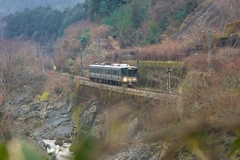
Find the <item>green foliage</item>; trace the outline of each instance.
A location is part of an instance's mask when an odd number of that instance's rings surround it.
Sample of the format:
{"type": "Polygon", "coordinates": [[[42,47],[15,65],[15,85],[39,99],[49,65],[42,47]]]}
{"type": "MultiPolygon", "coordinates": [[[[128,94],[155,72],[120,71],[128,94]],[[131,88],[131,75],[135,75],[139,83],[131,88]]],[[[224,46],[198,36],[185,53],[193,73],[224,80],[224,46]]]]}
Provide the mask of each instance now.
{"type": "Polygon", "coordinates": [[[197,6],[196,2],[189,2],[185,4],[185,7],[180,9],[176,11],[175,16],[175,18],[179,19],[183,21],[197,6]]]}
{"type": "Polygon", "coordinates": [[[51,7],[39,7],[33,10],[27,9],[26,9],[21,13],[13,15],[8,21],[6,28],[5,27],[7,37],[11,38],[22,35],[23,34],[28,37],[33,37],[35,40],[40,41],[47,38],[47,39],[50,37],[57,36],[57,32],[59,28],[59,26],[61,26],[62,17],[62,13],[59,11],[51,9],[51,7]],[[47,32],[47,36],[46,38],[44,37],[47,32]]]}
{"type": "Polygon", "coordinates": [[[26,9],[22,12],[21,13],[17,13],[7,18],[7,24],[5,28],[5,35],[9,38],[13,38],[22,35],[24,35],[29,38],[33,38],[35,40],[44,44],[50,39],[55,39],[63,34],[64,29],[71,24],[83,19],[84,15],[84,10],[80,5],[79,7],[78,5],[71,9],[67,9],[62,12],[58,10],[54,9],[53,10],[50,6],[46,7],[38,7],[32,10],[28,9],[26,9]]]}
{"type": "Polygon", "coordinates": [[[64,72],[72,73],[75,71],[73,70],[74,60],[71,58],[70,58],[66,61],[65,65],[64,72]]]}
{"type": "Polygon", "coordinates": [[[104,0],[101,2],[100,3],[100,13],[108,13],[107,2],[104,0]]]}
{"type": "Polygon", "coordinates": [[[89,41],[89,37],[90,37],[89,33],[90,29],[88,27],[86,30],[85,28],[83,35],[79,35],[78,38],[83,44],[83,46],[86,46],[88,41],[89,41]]]}
{"type": "Polygon", "coordinates": [[[25,142],[23,146],[23,142],[21,146],[22,150],[22,152],[25,159],[26,160],[42,160],[42,159],[39,152],[33,147],[30,145],[26,143],[25,142]]]}
{"type": "MultiPolygon", "coordinates": [[[[60,10],[62,10],[67,7],[73,6],[79,3],[81,3],[85,0],[67,0],[69,1],[63,0],[50,0],[52,1],[46,0],[33,0],[35,1],[27,0],[6,0],[8,1],[4,1],[4,3],[1,3],[0,10],[1,10],[0,14],[0,18],[1,18],[6,15],[9,15],[15,12],[23,11],[26,7],[27,8],[31,9],[36,8],[39,6],[46,6],[48,5],[54,8],[56,8],[60,10]]],[[[1,2],[3,2],[2,0],[1,2]]]]}
{"type": "Polygon", "coordinates": [[[139,2],[138,0],[133,0],[131,5],[130,5],[132,8],[131,19],[132,19],[134,24],[134,28],[138,28],[140,25],[142,21],[146,19],[146,8],[147,8],[145,3],[144,2],[140,3],[139,2]]]}
{"type": "Polygon", "coordinates": [[[61,36],[62,36],[64,32],[64,29],[68,27],[68,26],[81,20],[84,19],[85,15],[85,9],[84,9],[80,6],[76,5],[78,6],[76,6],[72,9],[68,10],[66,10],[63,12],[64,16],[64,20],[63,18],[62,23],[58,32],[60,37],[61,36]]]}
{"type": "Polygon", "coordinates": [[[133,0],[130,5],[121,5],[121,7],[117,8],[112,12],[110,13],[108,17],[106,17],[101,20],[101,24],[105,24],[106,25],[111,26],[113,36],[118,36],[121,40],[121,46],[123,47],[128,46],[133,44],[134,38],[133,33],[135,29],[139,28],[139,26],[144,19],[146,19],[146,7],[144,1],[143,3],[139,3],[137,0],[133,0]]]}
{"type": "Polygon", "coordinates": [[[120,8],[114,11],[109,17],[102,20],[101,23],[104,24],[111,26],[113,26],[117,30],[121,32],[123,32],[127,30],[129,29],[127,28],[132,28],[134,27],[134,23],[131,18],[131,13],[132,11],[130,7],[126,7],[124,10],[124,14],[120,8]]]}
{"type": "Polygon", "coordinates": [[[160,21],[159,25],[160,29],[160,32],[164,32],[162,31],[166,30],[167,26],[166,24],[168,19],[167,17],[163,17],[160,21]]]}
{"type": "Polygon", "coordinates": [[[1,160],[6,160],[10,159],[8,158],[9,156],[8,155],[7,148],[5,144],[1,144],[0,142],[0,154],[1,160]]]}
{"type": "Polygon", "coordinates": [[[93,21],[100,21],[98,20],[107,17],[113,12],[120,7],[123,2],[123,0],[90,0],[86,0],[84,4],[84,8],[85,8],[88,14],[87,16],[93,21]]]}
{"type": "Polygon", "coordinates": [[[148,27],[149,27],[151,32],[150,33],[146,38],[141,41],[141,44],[144,45],[148,45],[157,43],[161,41],[159,37],[160,34],[166,30],[167,26],[167,24],[166,24],[168,19],[166,18],[168,17],[164,17],[160,20],[159,24],[156,22],[151,21],[147,23],[148,27]]]}
{"type": "Polygon", "coordinates": [[[72,91],[75,89],[76,83],[74,79],[74,76],[70,76],[69,81],[70,82],[68,82],[70,87],[72,91]]]}
{"type": "Polygon", "coordinates": [[[236,138],[232,143],[232,145],[231,145],[229,150],[227,154],[227,155],[229,158],[234,155],[237,151],[240,151],[240,132],[239,130],[236,138]]]}
{"type": "Polygon", "coordinates": [[[93,155],[95,147],[96,147],[96,142],[92,137],[88,136],[87,136],[83,138],[82,139],[80,143],[79,143],[76,152],[75,150],[75,155],[74,160],[91,160],[94,155],[93,155]]]}

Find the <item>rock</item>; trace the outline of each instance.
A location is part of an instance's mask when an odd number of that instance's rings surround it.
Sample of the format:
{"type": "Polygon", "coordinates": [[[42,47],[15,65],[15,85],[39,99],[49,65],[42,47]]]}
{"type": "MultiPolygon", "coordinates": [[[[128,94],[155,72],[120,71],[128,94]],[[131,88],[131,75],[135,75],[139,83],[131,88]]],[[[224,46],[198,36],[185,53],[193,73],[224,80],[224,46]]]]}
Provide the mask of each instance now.
{"type": "Polygon", "coordinates": [[[85,111],[83,111],[80,115],[80,126],[83,128],[87,128],[91,129],[91,128],[93,125],[94,119],[95,121],[95,116],[97,112],[98,108],[97,103],[95,100],[94,102],[92,102],[86,107],[85,111]]]}
{"type": "Polygon", "coordinates": [[[108,158],[106,158],[104,157],[105,160],[134,160],[132,159],[137,160],[144,160],[151,159],[149,158],[153,155],[151,155],[153,151],[153,148],[151,146],[145,145],[141,145],[137,146],[128,146],[128,148],[123,150],[124,151],[120,152],[113,156],[108,156],[108,158]]]}
{"type": "Polygon", "coordinates": [[[137,117],[131,122],[126,135],[126,141],[128,141],[132,139],[138,132],[139,131],[142,129],[142,125],[140,119],[137,117]]]}
{"type": "Polygon", "coordinates": [[[69,126],[61,126],[63,127],[59,127],[55,129],[52,131],[52,136],[53,134],[55,138],[57,138],[70,137],[72,133],[73,129],[73,127],[69,126]]]}
{"type": "Polygon", "coordinates": [[[62,99],[64,100],[61,100],[55,103],[53,107],[55,110],[59,110],[60,108],[65,107],[67,108],[68,106],[68,100],[66,99],[62,99]]]}
{"type": "Polygon", "coordinates": [[[26,105],[22,105],[18,111],[19,113],[18,112],[19,115],[26,114],[30,111],[30,107],[26,105]]]}
{"type": "Polygon", "coordinates": [[[36,111],[40,111],[45,107],[45,103],[43,102],[35,102],[30,104],[31,108],[31,110],[36,111]]]}
{"type": "Polygon", "coordinates": [[[106,131],[104,129],[101,124],[104,124],[105,120],[105,114],[100,114],[102,115],[98,115],[93,124],[93,126],[91,130],[91,136],[92,136],[97,139],[100,140],[101,140],[105,139],[106,135],[106,131]]]}
{"type": "Polygon", "coordinates": [[[72,140],[71,139],[68,139],[64,140],[64,143],[72,143],[72,140]]]}
{"type": "Polygon", "coordinates": [[[45,147],[45,142],[41,140],[38,140],[39,147],[40,145],[42,148],[45,147]]]}
{"type": "Polygon", "coordinates": [[[27,116],[28,120],[30,118],[40,118],[40,112],[38,111],[33,111],[28,113],[28,118],[27,116]]]}
{"type": "Polygon", "coordinates": [[[106,118],[105,114],[100,114],[102,115],[98,115],[93,124],[93,126],[96,126],[104,123],[105,121],[105,116],[106,118]]]}
{"type": "Polygon", "coordinates": [[[71,103],[70,103],[67,110],[68,113],[71,111],[72,107],[71,103]]]}
{"type": "Polygon", "coordinates": [[[159,160],[160,154],[161,153],[157,153],[148,160],[159,160]]]}
{"type": "Polygon", "coordinates": [[[55,145],[63,146],[63,142],[62,138],[58,138],[55,142],[55,145]]]}

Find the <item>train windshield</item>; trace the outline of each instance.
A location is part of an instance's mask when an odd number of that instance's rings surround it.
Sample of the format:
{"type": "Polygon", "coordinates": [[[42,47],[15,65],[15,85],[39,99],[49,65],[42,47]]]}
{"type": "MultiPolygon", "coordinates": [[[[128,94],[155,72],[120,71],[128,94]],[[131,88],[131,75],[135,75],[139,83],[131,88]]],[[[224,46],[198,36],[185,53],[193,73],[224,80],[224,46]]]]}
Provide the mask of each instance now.
{"type": "Polygon", "coordinates": [[[123,77],[127,76],[127,68],[122,68],[121,71],[121,73],[123,77]]]}
{"type": "Polygon", "coordinates": [[[137,68],[122,68],[121,70],[123,78],[125,76],[133,77],[136,77],[137,75],[137,68]]]}
{"type": "Polygon", "coordinates": [[[135,77],[137,76],[137,69],[135,68],[130,68],[132,69],[128,69],[128,76],[135,77]]]}

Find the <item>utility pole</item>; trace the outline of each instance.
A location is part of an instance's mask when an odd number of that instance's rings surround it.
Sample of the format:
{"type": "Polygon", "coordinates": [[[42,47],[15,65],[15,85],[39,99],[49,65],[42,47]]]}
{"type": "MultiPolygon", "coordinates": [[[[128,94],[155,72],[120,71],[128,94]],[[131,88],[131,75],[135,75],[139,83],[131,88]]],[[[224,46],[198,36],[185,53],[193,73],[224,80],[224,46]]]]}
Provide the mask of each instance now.
{"type": "Polygon", "coordinates": [[[82,77],[83,64],[82,63],[82,41],[80,41],[80,77],[82,77]]]}
{"type": "Polygon", "coordinates": [[[98,62],[100,62],[100,57],[101,53],[100,46],[100,36],[98,39],[98,62]]]}
{"type": "Polygon", "coordinates": [[[138,69],[139,67],[139,34],[143,34],[141,32],[140,33],[138,29],[132,34],[136,35],[136,56],[137,60],[136,65],[138,69]]]}
{"type": "Polygon", "coordinates": [[[170,96],[170,80],[172,69],[173,68],[167,68],[168,79],[167,84],[168,95],[170,96]]]}
{"type": "MultiPolygon", "coordinates": [[[[211,61],[212,54],[211,53],[212,47],[211,49],[212,39],[212,34],[216,32],[216,31],[209,30],[208,32],[207,30],[208,34],[208,68],[210,68],[212,66],[211,61]]],[[[201,31],[204,32],[206,31],[201,31]]]]}

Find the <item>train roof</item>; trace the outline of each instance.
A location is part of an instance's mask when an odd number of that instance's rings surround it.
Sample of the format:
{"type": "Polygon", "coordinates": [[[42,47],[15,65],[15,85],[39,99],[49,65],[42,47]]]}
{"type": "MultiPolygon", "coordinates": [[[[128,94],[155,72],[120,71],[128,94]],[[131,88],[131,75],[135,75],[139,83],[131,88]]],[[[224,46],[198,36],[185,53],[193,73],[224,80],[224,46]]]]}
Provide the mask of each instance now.
{"type": "Polygon", "coordinates": [[[131,66],[128,64],[123,64],[115,63],[117,64],[103,63],[96,63],[88,66],[91,67],[102,67],[106,68],[104,67],[109,68],[138,68],[135,66],[131,66]]]}

